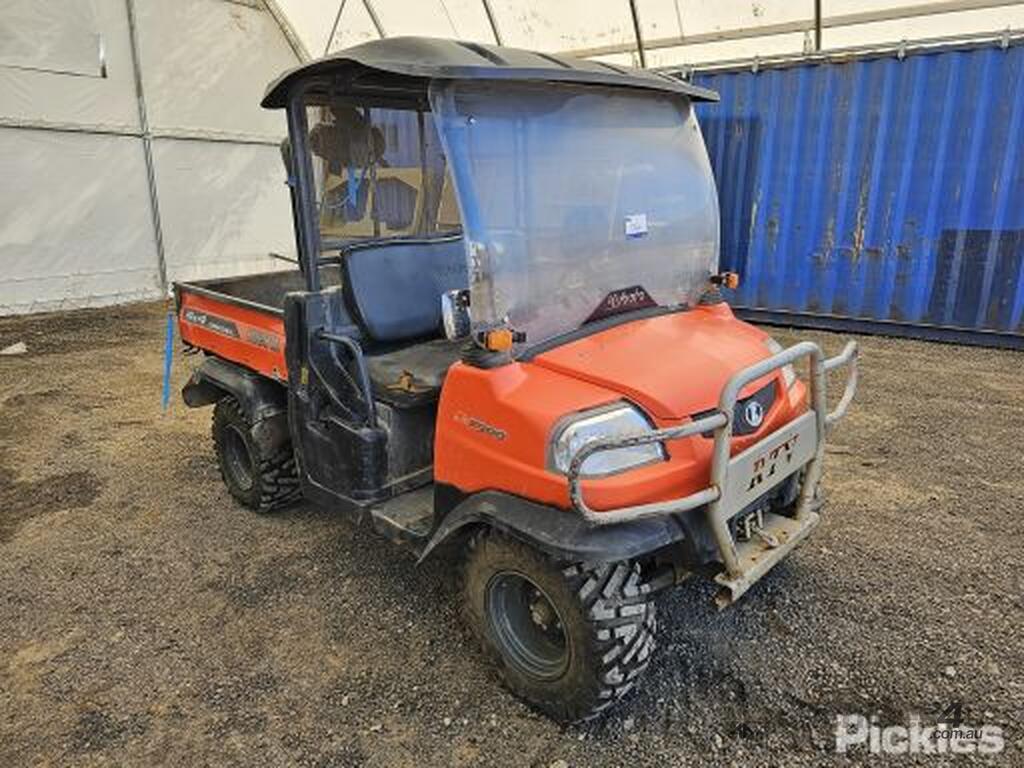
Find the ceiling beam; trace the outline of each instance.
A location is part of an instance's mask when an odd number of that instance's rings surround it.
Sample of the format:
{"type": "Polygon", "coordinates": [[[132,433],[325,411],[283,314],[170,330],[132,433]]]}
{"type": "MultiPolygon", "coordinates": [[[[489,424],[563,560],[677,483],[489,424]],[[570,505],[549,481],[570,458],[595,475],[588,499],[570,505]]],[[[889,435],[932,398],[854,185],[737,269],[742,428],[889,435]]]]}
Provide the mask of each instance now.
{"type": "MultiPolygon", "coordinates": [[[[1021,0],[938,0],[924,4],[896,6],[874,10],[829,16],[820,18],[820,25],[822,29],[846,27],[884,21],[892,21],[967,11],[982,10],[1019,5],[1021,0]]],[[[816,19],[805,19],[746,27],[723,29],[689,35],[650,39],[643,42],[646,51],[704,43],[729,41],[793,33],[816,32],[816,19]]],[[[633,53],[636,44],[628,42],[563,51],[561,55],[586,57],[633,53]]]]}

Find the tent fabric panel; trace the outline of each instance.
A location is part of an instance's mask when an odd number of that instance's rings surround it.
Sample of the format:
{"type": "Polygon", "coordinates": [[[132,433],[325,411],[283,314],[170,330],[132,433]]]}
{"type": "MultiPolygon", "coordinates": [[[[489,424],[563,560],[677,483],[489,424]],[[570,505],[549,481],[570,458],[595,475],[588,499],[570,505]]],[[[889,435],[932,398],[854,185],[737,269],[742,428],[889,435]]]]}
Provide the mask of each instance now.
{"type": "Polygon", "coordinates": [[[0,253],[0,315],[99,305],[161,296],[158,265],[142,142],[132,137],[3,128],[3,140],[0,147],[0,253]]]}
{"type": "Polygon", "coordinates": [[[279,149],[275,146],[166,139],[154,141],[153,155],[169,280],[193,280],[280,269],[287,264],[269,256],[270,252],[294,255],[295,249],[289,196],[279,149]]]}
{"type": "Polygon", "coordinates": [[[257,137],[282,138],[287,130],[282,115],[261,109],[259,104],[265,85],[282,71],[296,65],[297,59],[271,14],[263,9],[223,0],[135,0],[137,7],[139,49],[149,123],[154,132],[168,129],[202,131],[257,137]]]}
{"type": "Polygon", "coordinates": [[[7,16],[6,10],[0,25],[0,119],[66,124],[116,127],[120,130],[140,130],[126,6],[123,0],[59,0],[57,5],[36,2],[34,13],[27,5],[20,14],[7,16]],[[25,46],[10,38],[41,35],[56,41],[64,40],[64,49],[55,42],[50,55],[45,53],[46,45],[42,42],[35,68],[25,68],[29,62],[16,54],[25,46]],[[90,40],[96,46],[91,69],[84,46],[90,40]],[[63,7],[74,8],[63,18],[63,26],[53,27],[62,19],[52,11],[63,7]],[[102,41],[106,77],[102,77],[99,68],[99,42],[102,41]],[[78,22],[90,25],[84,30],[74,28],[78,22]],[[75,71],[89,68],[93,75],[75,71]],[[1,55],[6,47],[8,56],[1,55]]]}

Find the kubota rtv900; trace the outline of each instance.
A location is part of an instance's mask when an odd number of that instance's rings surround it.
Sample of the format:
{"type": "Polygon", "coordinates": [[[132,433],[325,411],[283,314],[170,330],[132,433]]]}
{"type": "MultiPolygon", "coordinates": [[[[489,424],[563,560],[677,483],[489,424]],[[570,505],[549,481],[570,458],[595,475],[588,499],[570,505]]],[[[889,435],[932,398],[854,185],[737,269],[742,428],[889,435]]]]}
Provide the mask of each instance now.
{"type": "Polygon", "coordinates": [[[456,41],[398,38],[365,44],[290,71],[270,86],[262,105],[286,110],[290,139],[282,146],[292,198],[299,268],[270,274],[176,285],[181,337],[207,355],[182,394],[189,406],[214,405],[213,440],[223,479],[235,499],[264,513],[302,497],[353,515],[426,557],[442,546],[461,557],[464,615],[514,693],[562,721],[592,718],[629,691],[649,663],[655,642],[655,593],[693,572],[717,581],[722,606],[734,601],[809,534],[819,520],[816,498],[827,431],[853,397],[855,346],[830,360],[810,341],[784,349],[765,333],[736,319],[720,292],[734,278],[718,269],[719,224],[715,185],[692,105],[716,94],[666,76],[599,63],[456,41]],[[836,411],[826,412],[826,371],[849,363],[851,372],[836,411]],[[809,376],[801,381],[792,366],[809,360],[809,376]]]}

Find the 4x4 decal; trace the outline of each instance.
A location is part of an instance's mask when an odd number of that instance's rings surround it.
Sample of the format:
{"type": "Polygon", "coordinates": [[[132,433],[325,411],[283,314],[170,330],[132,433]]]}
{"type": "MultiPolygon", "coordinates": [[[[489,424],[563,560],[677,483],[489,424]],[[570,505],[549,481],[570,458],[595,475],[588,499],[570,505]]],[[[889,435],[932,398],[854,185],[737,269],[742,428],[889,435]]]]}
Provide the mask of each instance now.
{"type": "Polygon", "coordinates": [[[234,338],[239,338],[240,336],[237,326],[234,322],[210,313],[199,311],[192,309],[186,309],[184,313],[184,320],[192,324],[201,326],[217,333],[234,338]]]}

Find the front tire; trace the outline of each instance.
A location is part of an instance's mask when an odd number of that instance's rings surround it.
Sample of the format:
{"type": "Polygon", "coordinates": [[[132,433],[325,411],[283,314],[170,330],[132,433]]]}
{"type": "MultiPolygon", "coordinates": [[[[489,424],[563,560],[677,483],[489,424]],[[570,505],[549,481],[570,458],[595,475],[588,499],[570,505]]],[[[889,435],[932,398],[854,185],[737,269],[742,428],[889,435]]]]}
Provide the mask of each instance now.
{"type": "Polygon", "coordinates": [[[639,564],[632,562],[605,563],[589,567],[581,565],[559,565],[524,543],[492,533],[484,533],[472,538],[463,573],[463,608],[467,624],[486,652],[495,661],[507,687],[525,701],[560,722],[576,722],[594,718],[630,691],[647,667],[655,646],[656,616],[651,594],[642,582],[639,564]]]}
{"type": "Polygon", "coordinates": [[[263,451],[253,437],[252,425],[235,398],[228,396],[217,402],[213,412],[212,435],[216,457],[222,478],[232,496],[245,506],[259,513],[271,512],[295,502],[301,496],[294,454],[289,441],[272,453],[263,451]]]}

